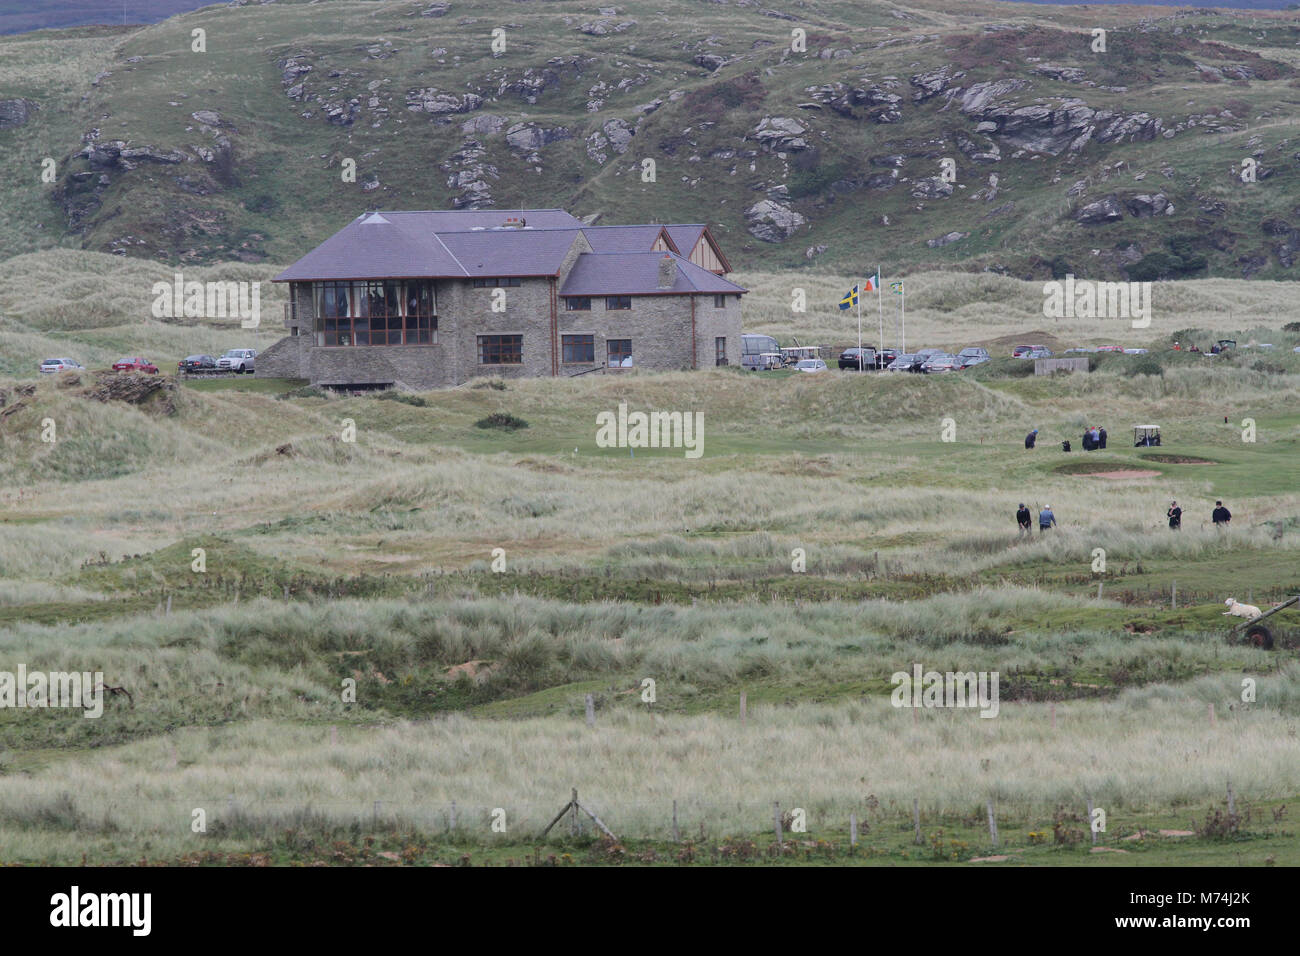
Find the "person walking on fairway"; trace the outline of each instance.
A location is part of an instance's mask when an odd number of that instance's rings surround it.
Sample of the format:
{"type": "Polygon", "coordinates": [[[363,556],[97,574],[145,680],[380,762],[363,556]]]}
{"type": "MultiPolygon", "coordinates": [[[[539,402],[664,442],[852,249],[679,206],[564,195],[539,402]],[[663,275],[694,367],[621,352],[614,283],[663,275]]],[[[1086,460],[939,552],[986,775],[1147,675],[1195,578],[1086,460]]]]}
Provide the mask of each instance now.
{"type": "Polygon", "coordinates": [[[1223,506],[1223,502],[1218,500],[1212,514],[1212,520],[1215,526],[1219,528],[1225,528],[1231,520],[1231,514],[1227,508],[1223,506]]]}
{"type": "Polygon", "coordinates": [[[1032,519],[1031,513],[1024,503],[1021,503],[1016,514],[1019,532],[1022,536],[1031,533],[1032,519]]]}
{"type": "Polygon", "coordinates": [[[1049,505],[1045,505],[1039,515],[1039,520],[1040,534],[1057,524],[1054,514],[1049,505]]]}
{"type": "Polygon", "coordinates": [[[1176,501],[1172,501],[1167,513],[1170,530],[1180,530],[1182,509],[1178,506],[1176,501]]]}
{"type": "Polygon", "coordinates": [[[1025,442],[1025,449],[1031,449],[1035,448],[1036,438],[1039,430],[1036,428],[1026,435],[1025,442]]]}

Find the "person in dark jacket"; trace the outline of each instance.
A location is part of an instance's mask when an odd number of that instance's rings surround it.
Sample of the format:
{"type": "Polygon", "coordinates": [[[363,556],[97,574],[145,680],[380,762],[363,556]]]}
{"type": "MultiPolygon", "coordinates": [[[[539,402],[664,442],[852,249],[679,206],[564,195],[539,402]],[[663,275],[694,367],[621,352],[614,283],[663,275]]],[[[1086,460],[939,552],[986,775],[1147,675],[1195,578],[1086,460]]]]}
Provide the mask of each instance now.
{"type": "Polygon", "coordinates": [[[1104,450],[1107,446],[1107,433],[1106,428],[1102,427],[1098,429],[1098,448],[1104,450]]]}
{"type": "Polygon", "coordinates": [[[1172,501],[1167,513],[1170,530],[1180,530],[1182,509],[1178,506],[1176,501],[1172,501]]]}
{"type": "Polygon", "coordinates": [[[1038,429],[1036,428],[1026,435],[1025,442],[1025,449],[1033,449],[1035,446],[1038,429]]]}
{"type": "Polygon", "coordinates": [[[1223,502],[1218,500],[1212,514],[1212,518],[1213,522],[1216,527],[1226,527],[1231,520],[1231,514],[1227,508],[1223,506],[1223,502]]]}
{"type": "Polygon", "coordinates": [[[1016,516],[1020,534],[1022,535],[1031,533],[1032,521],[1032,515],[1030,511],[1024,503],[1020,503],[1016,516]]]}

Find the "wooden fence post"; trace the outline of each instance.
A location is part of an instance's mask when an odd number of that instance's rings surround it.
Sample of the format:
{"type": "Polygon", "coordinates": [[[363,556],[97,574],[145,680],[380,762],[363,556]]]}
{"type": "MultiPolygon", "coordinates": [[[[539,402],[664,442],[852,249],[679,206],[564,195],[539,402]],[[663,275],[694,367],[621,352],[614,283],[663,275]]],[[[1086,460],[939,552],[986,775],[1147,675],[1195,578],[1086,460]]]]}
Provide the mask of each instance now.
{"type": "Polygon", "coordinates": [[[915,845],[922,845],[922,839],[919,812],[919,803],[917,798],[914,798],[913,804],[914,812],[915,838],[915,845]]]}
{"type": "Polygon", "coordinates": [[[744,691],[740,693],[739,708],[739,717],[742,724],[746,723],[747,717],[747,695],[744,691]]]}
{"type": "Polygon", "coordinates": [[[578,807],[578,794],[575,787],[572,791],[571,804],[570,803],[571,812],[571,830],[573,835],[576,836],[580,833],[580,821],[578,807]]]}
{"type": "Polygon", "coordinates": [[[855,847],[857,843],[858,831],[856,813],[850,813],[850,846],[855,847]]]}
{"type": "Polygon", "coordinates": [[[585,708],[586,722],[588,726],[594,726],[595,722],[594,707],[594,698],[592,694],[588,693],[585,697],[585,708]]]}
{"type": "Polygon", "coordinates": [[[774,802],[774,826],[776,841],[779,847],[783,842],[783,837],[780,808],[779,807],[779,802],[774,802]]]}
{"type": "Polygon", "coordinates": [[[987,802],[988,818],[988,822],[992,845],[995,849],[998,845],[998,837],[995,819],[993,802],[991,798],[987,802]]]}
{"type": "Polygon", "coordinates": [[[1177,597],[1176,580],[1173,580],[1171,586],[1171,600],[1172,610],[1177,610],[1177,597]]]}
{"type": "Polygon", "coordinates": [[[681,843],[681,837],[678,822],[677,801],[674,799],[672,803],[672,824],[673,838],[676,843],[681,843]]]}

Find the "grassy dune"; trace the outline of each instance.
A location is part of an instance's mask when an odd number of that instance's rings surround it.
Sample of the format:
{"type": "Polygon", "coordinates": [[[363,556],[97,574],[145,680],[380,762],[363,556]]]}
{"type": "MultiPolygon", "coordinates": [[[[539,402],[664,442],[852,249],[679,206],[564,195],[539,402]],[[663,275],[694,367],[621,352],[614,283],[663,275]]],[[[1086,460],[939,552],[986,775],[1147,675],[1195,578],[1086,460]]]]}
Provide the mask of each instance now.
{"type": "MultiPolygon", "coordinates": [[[[1300,591],[1300,497],[1295,490],[1300,375],[1283,299],[1262,283],[1245,289],[1252,315],[1220,324],[1211,305],[1239,294],[1235,283],[1170,288],[1180,325],[1277,345],[1212,360],[1166,350],[1173,332],[1154,326],[1143,340],[1162,374],[1142,375],[1134,357],[1102,357],[1092,374],[1036,379],[1008,359],[960,376],[746,374],[729,369],[517,382],[395,397],[322,395],[268,379],[182,384],[141,405],[95,399],[93,374],[35,381],[28,358],[58,342],[144,351],[227,335],[221,328],[136,321],[133,290],[150,276],[103,271],[86,287],[105,310],[78,326],[73,302],[24,303],[11,278],[0,283],[5,341],[33,342],[0,381],[0,669],[101,671],[116,694],[96,721],[72,711],[0,709],[0,859],[17,860],[280,862],[410,860],[516,862],[573,785],[626,842],[627,859],[669,859],[698,852],[667,839],[671,801],[703,859],[743,857],[766,844],[772,801],[809,812],[808,846],[843,845],[848,812],[868,826],[857,860],[908,864],[970,859],[986,848],[976,805],[995,799],[1014,859],[1034,863],[1298,861],[1282,805],[1295,800],[1296,626],[1283,620],[1273,652],[1228,641],[1225,596],[1266,603],[1300,591]],[[930,670],[999,671],[1002,708],[996,721],[965,712],[903,714],[888,705],[891,675],[918,663],[930,670]],[[703,412],[704,455],[597,447],[595,415],[618,406],[703,412]],[[1113,820],[1103,843],[1130,854],[1088,854],[1077,817],[1090,794],[1113,820]],[[1060,528],[1019,539],[1012,515],[1018,502],[1054,505],[1060,528]],[[1111,430],[1107,452],[1063,454],[1055,443],[1098,421],[1111,430]],[[1155,420],[1166,430],[1162,449],[1131,448],[1127,426],[1155,420]],[[521,416],[530,426],[511,433],[474,426],[493,411],[521,416]],[[1187,508],[1182,532],[1169,533],[1162,517],[1171,497],[1187,508]],[[1216,496],[1233,508],[1230,531],[1207,526],[1216,496]],[[1230,779],[1241,816],[1225,830],[1220,814],[1230,779]],[[923,807],[923,846],[912,843],[911,799],[923,807]],[[191,833],[193,808],[209,811],[208,834],[191,833]],[[1030,426],[1043,429],[1039,449],[1026,453],[1021,440],[1030,426]],[[1151,473],[1124,481],[1097,477],[1097,469],[1151,473]],[[487,828],[496,807],[507,810],[506,835],[487,828]],[[596,728],[583,723],[585,694],[595,700],[596,728]],[[644,678],[655,680],[655,704],[641,701],[644,678]],[[1255,419],[1255,442],[1242,441],[1242,419],[1255,419]],[[1255,701],[1242,701],[1243,678],[1257,681],[1255,701]],[[736,719],[743,690],[750,720],[736,719]]],[[[1026,324],[1041,288],[980,275],[915,283],[917,335],[934,342],[995,341],[1026,324]]],[[[823,308],[808,323],[783,314],[783,279],[752,279],[755,322],[783,338],[846,336],[845,317],[823,308]]],[[[587,835],[558,839],[577,862],[622,858],[587,835]]],[[[1105,326],[1070,331],[1069,341],[1112,340],[1105,326]]],[[[46,270],[48,252],[19,262],[18,277],[46,270]]],[[[816,301],[849,278],[828,275],[816,301]]]]}

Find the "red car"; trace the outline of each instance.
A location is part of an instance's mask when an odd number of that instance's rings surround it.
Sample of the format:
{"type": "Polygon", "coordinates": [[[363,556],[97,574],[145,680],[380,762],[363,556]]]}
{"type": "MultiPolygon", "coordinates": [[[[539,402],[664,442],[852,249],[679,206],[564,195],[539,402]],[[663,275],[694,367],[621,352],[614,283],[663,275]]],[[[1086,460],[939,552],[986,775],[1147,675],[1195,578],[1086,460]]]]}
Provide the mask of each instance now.
{"type": "Polygon", "coordinates": [[[129,357],[121,360],[112,366],[113,371],[121,372],[124,371],[137,371],[152,374],[158,374],[159,370],[157,366],[143,358],[137,357],[129,357]]]}

